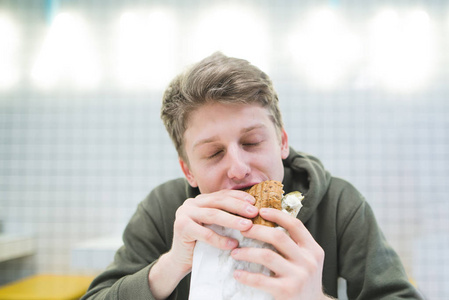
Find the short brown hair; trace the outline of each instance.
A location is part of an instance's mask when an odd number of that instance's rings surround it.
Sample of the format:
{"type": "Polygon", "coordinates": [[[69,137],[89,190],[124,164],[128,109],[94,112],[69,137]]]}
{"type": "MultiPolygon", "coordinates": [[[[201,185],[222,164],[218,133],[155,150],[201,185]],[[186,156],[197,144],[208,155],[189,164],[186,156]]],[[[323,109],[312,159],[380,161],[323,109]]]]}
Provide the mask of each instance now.
{"type": "Polygon", "coordinates": [[[196,109],[204,104],[216,101],[222,103],[236,103],[251,104],[256,103],[268,109],[279,135],[283,127],[281,115],[278,103],[278,96],[269,77],[262,71],[245,60],[226,56],[221,53],[217,52],[195,64],[185,72],[175,77],[169,85],[164,94],[161,111],[161,118],[175,146],[179,156],[187,162],[188,160],[185,152],[183,138],[187,125],[189,114],[196,109]]]}

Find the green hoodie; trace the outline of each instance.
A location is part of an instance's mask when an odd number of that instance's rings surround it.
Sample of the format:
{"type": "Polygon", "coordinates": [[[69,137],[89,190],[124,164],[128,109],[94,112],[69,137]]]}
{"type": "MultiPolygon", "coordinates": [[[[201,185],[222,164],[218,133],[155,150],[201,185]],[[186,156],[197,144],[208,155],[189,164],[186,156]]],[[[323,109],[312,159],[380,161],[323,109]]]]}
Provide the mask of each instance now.
{"type": "MultiPolygon", "coordinates": [[[[388,244],[377,224],[371,208],[360,193],[349,183],[341,179],[333,177],[326,171],[319,160],[311,156],[290,149],[290,155],[284,162],[284,192],[299,191],[304,194],[303,206],[298,216],[325,252],[325,257],[322,280],[324,292],[330,296],[337,297],[338,286],[337,281],[339,277],[346,279],[348,299],[422,299],[409,281],[398,256],[388,244]]],[[[191,188],[185,179],[177,179],[165,183],[157,187],[141,202],[126,228],[123,235],[124,245],[117,251],[113,263],[93,281],[87,293],[82,299],[124,299],[128,300],[153,299],[148,283],[148,271],[161,255],[169,251],[172,243],[175,212],[185,199],[194,197],[199,194],[198,189],[191,188]]],[[[190,273],[179,284],[169,299],[188,299],[190,280],[190,273]]]]}

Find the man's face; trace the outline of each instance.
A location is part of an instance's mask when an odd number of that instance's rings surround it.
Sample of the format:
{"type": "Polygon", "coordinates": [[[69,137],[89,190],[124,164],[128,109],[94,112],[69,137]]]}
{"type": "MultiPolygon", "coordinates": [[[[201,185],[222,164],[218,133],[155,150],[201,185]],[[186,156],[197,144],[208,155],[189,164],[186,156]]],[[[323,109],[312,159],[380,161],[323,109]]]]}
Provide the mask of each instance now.
{"type": "Polygon", "coordinates": [[[282,159],[287,157],[289,152],[287,135],[283,129],[282,134],[278,138],[274,124],[270,118],[268,110],[258,105],[240,104],[228,104],[214,103],[202,106],[191,113],[184,136],[184,143],[185,151],[189,161],[180,160],[181,167],[191,186],[199,188],[201,193],[209,193],[225,189],[243,189],[265,180],[275,180],[282,181],[284,173],[282,159]]]}

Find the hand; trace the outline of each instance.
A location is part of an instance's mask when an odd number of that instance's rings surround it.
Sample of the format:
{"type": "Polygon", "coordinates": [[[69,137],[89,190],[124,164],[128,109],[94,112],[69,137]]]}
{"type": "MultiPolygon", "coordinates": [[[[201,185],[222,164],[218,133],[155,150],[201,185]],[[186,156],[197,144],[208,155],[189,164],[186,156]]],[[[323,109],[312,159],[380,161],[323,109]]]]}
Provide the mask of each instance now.
{"type": "Polygon", "coordinates": [[[263,290],[272,295],[277,299],[324,299],[325,297],[322,291],[322,274],[324,259],[324,251],[313,238],[301,221],[278,210],[268,208],[259,210],[262,217],[277,224],[287,230],[288,234],[281,230],[260,225],[255,225],[247,231],[241,233],[246,237],[269,243],[275,247],[278,253],[269,249],[251,248],[241,248],[231,251],[233,258],[256,263],[264,265],[275,274],[271,277],[240,270],[235,271],[234,276],[241,283],[263,290]]]}
{"type": "Polygon", "coordinates": [[[181,280],[191,271],[192,265],[194,247],[197,240],[203,241],[210,244],[215,247],[227,250],[233,249],[238,246],[238,242],[231,238],[220,236],[212,230],[203,226],[206,224],[215,224],[243,231],[248,230],[253,226],[252,222],[249,218],[254,218],[258,213],[257,208],[253,206],[255,199],[250,195],[242,191],[236,190],[224,190],[209,194],[201,194],[195,198],[188,199],[180,206],[176,212],[176,218],[174,224],[174,233],[172,245],[170,251],[161,256],[158,261],[151,269],[149,273],[149,285],[155,299],[166,299],[173,291],[181,280]]]}
{"type": "Polygon", "coordinates": [[[172,248],[169,253],[175,264],[186,274],[191,271],[194,246],[197,240],[205,242],[217,248],[228,250],[236,248],[239,245],[237,240],[219,235],[212,230],[203,226],[205,224],[215,224],[243,231],[249,230],[253,225],[250,219],[255,217],[258,213],[257,208],[253,206],[255,199],[250,195],[242,191],[236,190],[224,190],[209,194],[201,194],[195,198],[187,199],[184,203],[177,211],[174,226],[174,234],[172,248]]]}

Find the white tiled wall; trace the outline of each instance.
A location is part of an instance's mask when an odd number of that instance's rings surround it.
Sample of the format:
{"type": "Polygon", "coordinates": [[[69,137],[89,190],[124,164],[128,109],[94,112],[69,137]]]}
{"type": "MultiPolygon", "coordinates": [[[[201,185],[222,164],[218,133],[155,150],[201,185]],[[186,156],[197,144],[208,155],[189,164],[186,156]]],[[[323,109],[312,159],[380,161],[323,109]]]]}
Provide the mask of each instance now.
{"type": "MultiPolygon", "coordinates": [[[[170,178],[181,176],[175,152],[159,118],[161,90],[141,91],[120,90],[110,80],[90,92],[64,87],[48,91],[35,88],[27,77],[44,32],[48,1],[9,1],[0,1],[0,9],[16,15],[25,37],[20,54],[20,69],[25,74],[19,86],[11,90],[0,90],[0,215],[5,233],[31,233],[36,238],[37,255],[0,263],[0,284],[37,272],[76,272],[71,264],[71,249],[84,241],[99,237],[120,234],[136,206],[154,186],[170,178]]],[[[269,72],[277,88],[291,145],[298,149],[318,156],[333,175],[348,179],[364,194],[374,209],[380,224],[391,243],[401,255],[410,275],[430,299],[447,299],[449,214],[447,202],[449,170],[449,117],[447,58],[443,55],[436,76],[427,88],[416,93],[404,94],[384,91],[376,87],[357,87],[355,77],[332,91],[308,86],[297,75],[297,67],[284,56],[277,37],[282,36],[282,24],[295,23],[296,14],[315,5],[315,0],[294,5],[286,1],[257,3],[258,8],[264,10],[272,37],[271,54],[268,60],[269,72]]],[[[84,10],[89,18],[96,19],[97,33],[104,33],[98,41],[106,44],[108,30],[117,10],[136,4],[152,6],[146,2],[129,0],[102,2],[99,6],[96,1],[58,1],[61,7],[68,5],[84,10]]],[[[401,1],[398,7],[415,7],[417,3],[427,11],[439,30],[441,53],[448,53],[447,42],[449,35],[449,6],[441,1],[401,1]]],[[[361,22],[383,5],[378,1],[364,1],[363,5],[356,1],[323,1],[322,4],[331,4],[361,22]]],[[[170,8],[176,12],[182,25],[196,8],[208,6],[209,1],[170,1],[170,8]]],[[[179,71],[187,62],[182,61],[183,53],[178,53],[179,71]]],[[[240,1],[247,5],[255,5],[253,1],[240,1]]]]}

